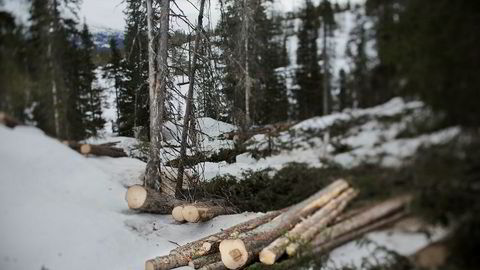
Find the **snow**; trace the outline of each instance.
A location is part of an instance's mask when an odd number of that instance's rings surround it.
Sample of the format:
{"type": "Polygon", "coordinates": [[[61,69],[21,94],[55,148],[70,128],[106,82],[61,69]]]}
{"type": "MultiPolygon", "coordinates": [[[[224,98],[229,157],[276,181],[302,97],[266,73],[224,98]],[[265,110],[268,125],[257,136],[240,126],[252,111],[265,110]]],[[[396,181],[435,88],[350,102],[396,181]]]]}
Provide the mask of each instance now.
{"type": "Polygon", "coordinates": [[[250,213],[219,217],[207,223],[187,225],[176,225],[169,216],[159,216],[134,213],[128,210],[124,198],[127,185],[139,183],[139,177],[145,168],[145,163],[132,158],[86,158],[35,128],[27,127],[18,127],[13,130],[0,126],[0,179],[2,187],[0,191],[0,255],[0,269],[38,269],[44,267],[50,270],[63,269],[141,269],[145,260],[168,253],[175,245],[171,241],[183,244],[258,215],[250,213]]]}
{"type": "MultiPolygon", "coordinates": [[[[270,138],[263,134],[256,135],[247,141],[247,150],[251,151],[268,149],[269,139],[272,143],[274,150],[279,150],[266,158],[254,159],[251,153],[247,152],[237,156],[234,164],[223,163],[204,163],[204,176],[206,180],[227,174],[240,177],[244,172],[268,169],[278,170],[293,162],[304,163],[314,167],[322,167],[332,162],[345,168],[352,168],[364,164],[377,164],[387,167],[398,167],[406,162],[424,147],[428,147],[446,143],[457,137],[461,133],[461,129],[457,127],[452,127],[411,138],[398,138],[399,134],[412,122],[431,117],[431,112],[422,102],[416,101],[407,102],[400,98],[395,98],[385,103],[371,108],[363,109],[348,110],[324,116],[314,117],[296,124],[290,129],[270,138]],[[347,132],[340,134],[333,134],[335,125],[348,125],[347,132]],[[350,149],[344,152],[337,153],[334,143],[345,145],[350,149]],[[387,121],[381,120],[384,118],[392,118],[387,121]]],[[[212,144],[225,143],[212,148],[218,149],[228,147],[225,141],[213,140],[212,144]]]]}

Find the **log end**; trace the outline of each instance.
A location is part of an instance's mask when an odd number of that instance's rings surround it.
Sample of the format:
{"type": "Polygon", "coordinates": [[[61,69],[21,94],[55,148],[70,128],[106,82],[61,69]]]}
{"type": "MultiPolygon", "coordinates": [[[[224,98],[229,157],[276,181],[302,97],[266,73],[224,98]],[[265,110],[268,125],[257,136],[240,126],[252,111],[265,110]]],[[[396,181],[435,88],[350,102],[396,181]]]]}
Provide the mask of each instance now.
{"type": "Polygon", "coordinates": [[[156,270],[155,267],[154,261],[152,260],[148,260],[150,261],[146,261],[145,266],[145,270],[156,270]]]}
{"type": "Polygon", "coordinates": [[[211,250],[212,246],[213,245],[209,242],[204,242],[202,246],[203,250],[207,251],[207,252],[211,250]]]}
{"type": "Polygon", "coordinates": [[[299,247],[300,247],[298,243],[293,243],[289,244],[286,248],[286,253],[290,256],[291,256],[295,255],[299,247]]]}
{"type": "Polygon", "coordinates": [[[87,144],[84,144],[80,146],[80,153],[86,155],[90,153],[91,153],[92,148],[91,145],[87,144]]]}
{"type": "Polygon", "coordinates": [[[136,185],[129,187],[127,191],[126,198],[128,205],[129,209],[138,209],[142,207],[147,197],[147,190],[143,187],[139,185],[136,185]]]}
{"type": "Polygon", "coordinates": [[[172,215],[173,219],[179,222],[184,222],[185,220],[184,215],[183,217],[182,211],[184,207],[182,206],[175,206],[172,211],[172,215]]]}
{"type": "Polygon", "coordinates": [[[260,252],[259,256],[259,260],[264,264],[268,265],[272,265],[275,263],[276,259],[276,254],[270,250],[268,249],[264,249],[260,252]]]}
{"type": "Polygon", "coordinates": [[[239,269],[247,263],[248,259],[248,253],[245,246],[243,241],[239,239],[233,240],[223,240],[220,244],[219,248],[222,262],[228,269],[239,269]]]}
{"type": "Polygon", "coordinates": [[[184,219],[189,222],[195,223],[199,221],[200,219],[200,214],[197,208],[197,207],[190,205],[188,206],[183,207],[182,214],[184,219]]]}

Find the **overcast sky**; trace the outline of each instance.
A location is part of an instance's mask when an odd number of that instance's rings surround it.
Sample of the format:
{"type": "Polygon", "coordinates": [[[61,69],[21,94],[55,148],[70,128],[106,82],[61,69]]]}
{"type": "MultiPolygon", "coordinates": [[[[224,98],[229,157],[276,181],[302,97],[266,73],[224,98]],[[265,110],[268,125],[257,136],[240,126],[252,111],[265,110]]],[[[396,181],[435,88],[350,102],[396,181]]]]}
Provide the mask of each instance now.
{"type": "MultiPolygon", "coordinates": [[[[82,22],[85,17],[88,24],[94,26],[103,26],[119,30],[123,30],[125,25],[125,18],[123,12],[126,5],[124,0],[84,0],[81,5],[79,15],[82,22]]],[[[4,0],[6,9],[12,11],[20,17],[24,23],[28,18],[28,7],[27,0],[4,0]]],[[[195,22],[198,15],[198,10],[190,4],[192,3],[198,6],[199,0],[177,0],[175,1],[178,5],[189,18],[191,22],[195,22]]],[[[274,6],[276,10],[291,11],[296,10],[304,4],[304,0],[274,0],[274,6]]],[[[210,21],[213,25],[217,22],[220,16],[218,5],[218,0],[207,0],[207,4],[211,3],[212,7],[206,9],[207,13],[207,18],[211,18],[210,21]]],[[[180,25],[180,21],[172,25],[176,28],[185,28],[185,26],[180,25]]],[[[361,2],[364,0],[353,0],[350,2],[361,2]]],[[[338,2],[343,3],[349,0],[338,0],[338,2]]],[[[175,5],[172,4],[172,9],[176,9],[175,5]]],[[[321,0],[314,0],[314,2],[318,2],[321,0]]]]}

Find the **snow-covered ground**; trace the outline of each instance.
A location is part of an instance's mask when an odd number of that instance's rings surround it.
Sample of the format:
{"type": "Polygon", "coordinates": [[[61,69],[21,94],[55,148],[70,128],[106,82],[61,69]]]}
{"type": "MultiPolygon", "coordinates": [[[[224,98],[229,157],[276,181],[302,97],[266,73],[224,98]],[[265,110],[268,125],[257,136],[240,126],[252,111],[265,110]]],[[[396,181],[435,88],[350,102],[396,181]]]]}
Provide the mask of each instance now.
{"type": "MultiPolygon", "coordinates": [[[[209,222],[200,224],[175,224],[171,217],[136,213],[129,210],[124,198],[127,186],[141,182],[140,178],[146,163],[132,158],[86,158],[35,128],[22,126],[12,129],[0,126],[0,255],[0,270],[24,269],[28,270],[49,269],[142,269],[145,260],[166,254],[178,244],[183,244],[259,215],[255,213],[248,213],[218,217],[209,222]]],[[[351,155],[352,160],[369,160],[370,155],[377,155],[382,150],[394,158],[400,160],[415,153],[419,146],[444,142],[459,133],[459,129],[453,128],[408,139],[394,139],[409,117],[415,116],[424,109],[421,103],[395,99],[386,104],[368,109],[351,111],[307,120],[293,126],[294,133],[282,132],[278,138],[289,140],[298,140],[299,147],[289,150],[282,150],[279,154],[257,161],[246,154],[238,155],[235,164],[212,163],[205,166],[206,174],[231,173],[237,174],[246,169],[260,169],[268,167],[280,167],[290,161],[305,161],[317,166],[323,166],[319,158],[325,155],[335,160],[339,157],[331,152],[331,145],[322,143],[323,138],[305,136],[313,130],[324,130],[338,122],[369,116],[362,125],[350,128],[342,139],[354,149],[339,155],[351,155]],[[405,120],[383,125],[378,118],[382,116],[394,117],[400,114],[407,114],[400,118],[405,120]]],[[[369,233],[369,239],[406,255],[410,254],[425,245],[429,240],[421,234],[391,231],[369,233]]],[[[361,263],[361,257],[368,255],[372,249],[371,245],[359,247],[352,242],[332,252],[334,264],[361,263]]],[[[211,142],[216,144],[222,140],[215,137],[234,128],[226,124],[209,119],[204,122],[204,129],[213,138],[211,142]]],[[[120,141],[120,146],[129,148],[135,141],[130,138],[107,138],[103,141],[120,141]]],[[[257,135],[251,143],[259,148],[264,144],[263,135],[257,135]]],[[[356,163],[343,157],[346,167],[356,163]]],[[[441,230],[434,234],[434,240],[445,233],[441,230]]]]}

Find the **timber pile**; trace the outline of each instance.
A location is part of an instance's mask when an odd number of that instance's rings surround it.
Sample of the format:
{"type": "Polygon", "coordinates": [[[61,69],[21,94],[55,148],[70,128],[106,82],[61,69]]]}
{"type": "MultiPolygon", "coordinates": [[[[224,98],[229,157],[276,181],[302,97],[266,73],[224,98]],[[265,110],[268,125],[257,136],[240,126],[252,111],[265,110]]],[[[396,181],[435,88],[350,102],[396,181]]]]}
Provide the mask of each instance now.
{"type": "Polygon", "coordinates": [[[10,128],[13,128],[19,125],[22,125],[22,123],[18,120],[4,112],[0,112],[0,123],[10,128]]]}
{"type": "MultiPolygon", "coordinates": [[[[298,254],[313,253],[320,254],[397,220],[405,215],[411,196],[402,196],[393,198],[366,208],[362,208],[340,215],[347,206],[359,193],[343,180],[338,180],[303,201],[283,210],[268,213],[262,216],[177,248],[171,251],[169,255],[159,257],[146,261],[145,270],[153,270],[170,269],[188,265],[196,269],[240,269],[258,261],[264,264],[271,265],[284,258],[282,264],[294,261],[287,258],[298,254]],[[305,249],[306,245],[311,248],[305,249]]],[[[172,210],[172,215],[180,222],[192,217],[184,214],[185,206],[180,205],[172,210]]],[[[202,221],[204,217],[214,215],[215,211],[198,210],[192,216],[194,221],[202,221]]]]}
{"type": "Polygon", "coordinates": [[[70,141],[66,140],[62,143],[68,146],[72,149],[84,155],[107,156],[116,158],[121,157],[127,157],[127,153],[122,149],[114,146],[120,142],[110,142],[102,144],[85,144],[79,143],[75,141],[70,141]]]}

